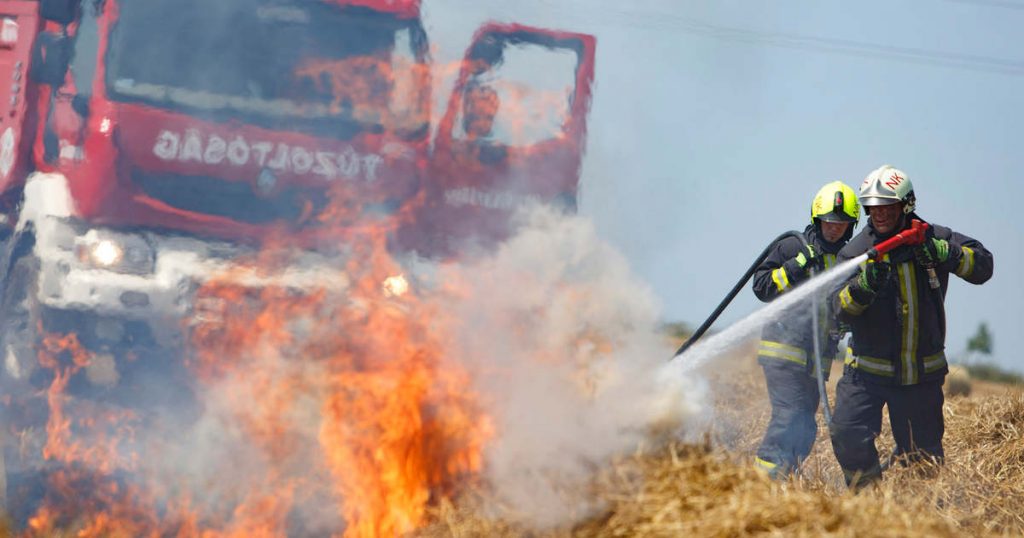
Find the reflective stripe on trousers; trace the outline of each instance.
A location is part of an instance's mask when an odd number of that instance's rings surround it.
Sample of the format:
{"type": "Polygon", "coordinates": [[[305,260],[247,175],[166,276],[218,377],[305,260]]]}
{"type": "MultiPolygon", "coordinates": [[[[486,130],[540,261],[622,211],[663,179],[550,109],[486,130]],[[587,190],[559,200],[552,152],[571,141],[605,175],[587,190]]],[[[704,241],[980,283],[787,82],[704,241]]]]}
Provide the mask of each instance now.
{"type": "MultiPolygon", "coordinates": [[[[885,359],[861,355],[854,355],[852,349],[848,347],[846,357],[844,363],[855,369],[864,371],[878,376],[891,377],[895,376],[895,367],[892,361],[885,359]]],[[[922,358],[925,373],[932,373],[941,370],[947,366],[947,360],[943,351],[939,352],[922,358]]],[[[908,383],[904,377],[902,385],[915,384],[913,383],[908,383]]],[[[915,365],[914,371],[916,372],[916,357],[913,362],[915,365]]]]}

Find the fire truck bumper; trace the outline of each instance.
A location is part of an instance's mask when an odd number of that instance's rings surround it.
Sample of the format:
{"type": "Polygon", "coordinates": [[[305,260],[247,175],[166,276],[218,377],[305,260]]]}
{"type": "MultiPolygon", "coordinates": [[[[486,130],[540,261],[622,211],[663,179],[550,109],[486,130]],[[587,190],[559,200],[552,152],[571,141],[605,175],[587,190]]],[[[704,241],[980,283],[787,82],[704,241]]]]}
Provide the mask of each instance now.
{"type": "Polygon", "coordinates": [[[197,323],[215,323],[221,319],[228,306],[225,299],[209,295],[197,297],[197,291],[211,281],[251,290],[273,286],[299,291],[327,287],[336,290],[348,287],[347,276],[338,267],[312,252],[299,252],[287,267],[274,269],[254,267],[237,261],[253,253],[251,249],[234,244],[194,237],[88,226],[71,220],[51,218],[37,233],[36,255],[39,261],[38,302],[56,322],[48,325],[66,332],[74,332],[104,346],[126,341],[148,341],[159,347],[179,345],[188,327],[197,323]]]}

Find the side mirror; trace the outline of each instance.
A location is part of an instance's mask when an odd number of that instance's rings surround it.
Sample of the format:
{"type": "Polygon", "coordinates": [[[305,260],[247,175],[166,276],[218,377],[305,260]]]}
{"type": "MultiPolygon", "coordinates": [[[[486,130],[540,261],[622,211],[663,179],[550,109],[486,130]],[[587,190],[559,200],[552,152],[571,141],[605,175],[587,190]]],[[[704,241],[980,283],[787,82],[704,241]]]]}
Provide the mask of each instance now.
{"type": "Polygon", "coordinates": [[[58,87],[63,84],[70,60],[70,42],[69,37],[49,32],[39,33],[34,51],[29,75],[34,81],[54,87],[58,87]]]}
{"type": "Polygon", "coordinates": [[[76,15],[76,10],[80,0],[40,0],[40,15],[45,19],[57,22],[61,24],[68,24],[74,20],[76,15]]]}

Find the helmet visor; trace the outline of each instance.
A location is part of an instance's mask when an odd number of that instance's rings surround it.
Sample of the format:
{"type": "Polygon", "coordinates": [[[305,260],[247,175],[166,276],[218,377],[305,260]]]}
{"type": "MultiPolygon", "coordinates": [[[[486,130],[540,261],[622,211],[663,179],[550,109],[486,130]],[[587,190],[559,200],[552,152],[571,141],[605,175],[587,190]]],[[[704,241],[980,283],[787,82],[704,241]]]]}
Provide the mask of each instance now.
{"type": "Polygon", "coordinates": [[[901,202],[899,199],[891,197],[884,197],[870,196],[861,198],[861,205],[865,207],[871,207],[897,204],[901,202]]]}
{"type": "Polygon", "coordinates": [[[858,221],[855,217],[852,217],[844,212],[838,211],[833,211],[818,217],[821,220],[826,222],[841,223],[846,222],[850,223],[858,221]]]}

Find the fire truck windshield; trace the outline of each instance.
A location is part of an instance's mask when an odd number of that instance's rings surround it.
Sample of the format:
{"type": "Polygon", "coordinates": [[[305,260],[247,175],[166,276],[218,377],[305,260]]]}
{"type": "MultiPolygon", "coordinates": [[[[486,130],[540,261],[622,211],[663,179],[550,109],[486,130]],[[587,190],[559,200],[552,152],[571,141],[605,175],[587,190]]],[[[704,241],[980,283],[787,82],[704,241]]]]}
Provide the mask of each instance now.
{"type": "Polygon", "coordinates": [[[110,99],[175,110],[214,121],[237,120],[273,129],[294,130],[325,137],[349,139],[360,134],[389,131],[406,138],[425,135],[427,124],[428,85],[425,36],[417,18],[405,19],[368,9],[305,0],[120,0],[118,18],[110,33],[106,83],[110,99]]]}

